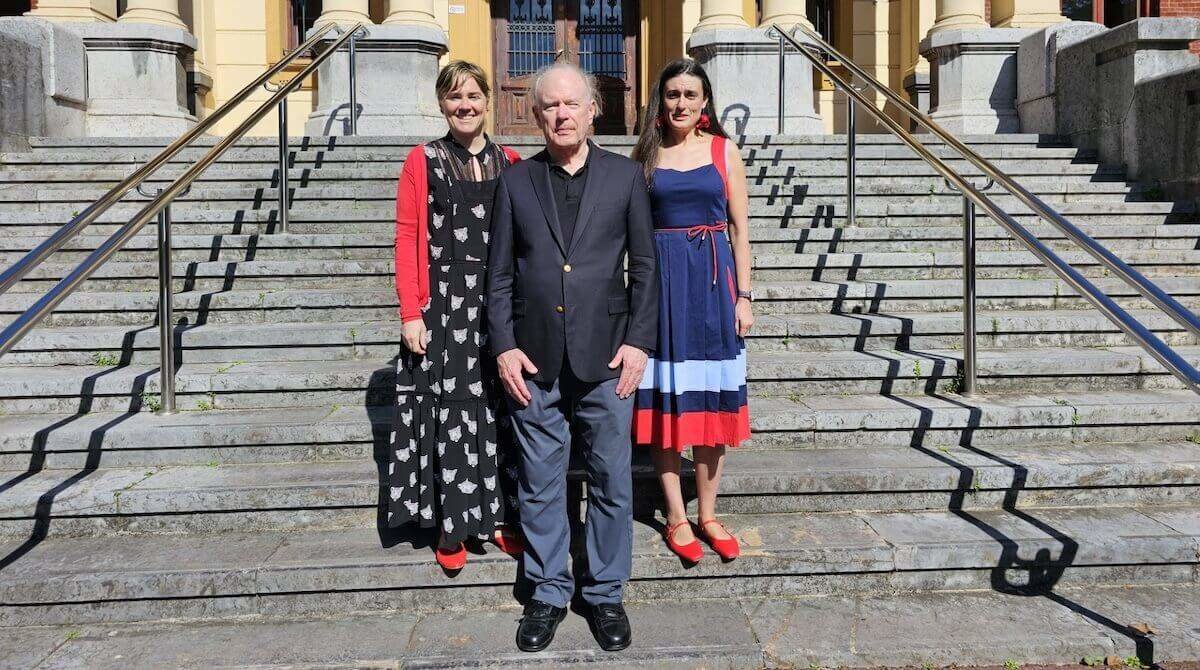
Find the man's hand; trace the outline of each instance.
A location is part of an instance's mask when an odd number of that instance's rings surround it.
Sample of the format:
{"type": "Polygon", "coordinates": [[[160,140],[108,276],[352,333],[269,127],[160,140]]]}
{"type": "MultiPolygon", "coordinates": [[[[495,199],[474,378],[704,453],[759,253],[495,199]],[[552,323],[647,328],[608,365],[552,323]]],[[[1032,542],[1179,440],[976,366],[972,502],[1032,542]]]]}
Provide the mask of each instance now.
{"type": "Polygon", "coordinates": [[[402,339],[407,349],[414,354],[423,355],[426,353],[427,336],[427,330],[422,318],[418,318],[402,324],[402,339]]]}
{"type": "Polygon", "coordinates": [[[649,356],[642,349],[629,345],[621,345],[615,357],[609,364],[610,369],[622,368],[622,370],[616,390],[618,397],[622,399],[627,399],[637,390],[642,381],[649,356]]]}
{"type": "Polygon", "coordinates": [[[532,396],[524,376],[527,373],[531,375],[536,374],[538,370],[529,358],[519,349],[514,348],[497,355],[497,361],[499,373],[505,391],[523,407],[529,406],[532,396]]]}

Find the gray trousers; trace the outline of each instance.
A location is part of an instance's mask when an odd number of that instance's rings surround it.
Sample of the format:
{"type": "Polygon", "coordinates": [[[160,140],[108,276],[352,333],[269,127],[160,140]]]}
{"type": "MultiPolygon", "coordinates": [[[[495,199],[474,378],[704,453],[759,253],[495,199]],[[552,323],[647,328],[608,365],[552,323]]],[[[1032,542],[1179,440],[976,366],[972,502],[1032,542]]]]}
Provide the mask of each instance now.
{"type": "Polygon", "coordinates": [[[511,402],[514,431],[522,456],[518,493],[526,548],[523,559],[525,575],[535,586],[533,598],[558,607],[566,607],[574,593],[574,580],[569,566],[570,542],[566,488],[566,476],[571,450],[572,416],[588,472],[588,502],[585,529],[587,564],[580,593],[588,604],[621,603],[624,583],[630,578],[632,559],[632,490],[630,433],[634,398],[620,399],[616,394],[617,379],[589,384],[576,379],[567,365],[553,384],[528,383],[532,398],[528,408],[511,402]]]}

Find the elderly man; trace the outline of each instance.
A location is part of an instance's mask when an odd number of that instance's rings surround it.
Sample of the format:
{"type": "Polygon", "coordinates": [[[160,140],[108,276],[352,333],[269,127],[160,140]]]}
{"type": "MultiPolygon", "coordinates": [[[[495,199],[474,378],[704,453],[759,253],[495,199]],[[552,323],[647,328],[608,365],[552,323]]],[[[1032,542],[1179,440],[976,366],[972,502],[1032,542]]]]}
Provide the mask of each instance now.
{"type": "Polygon", "coordinates": [[[583,599],[591,608],[590,626],[601,647],[609,651],[627,648],[632,634],[621,601],[632,563],[632,491],[630,438],[633,396],[642,378],[649,352],[656,344],[659,292],[649,197],[641,165],[598,147],[586,138],[598,110],[594,80],[574,65],[559,63],[537,72],[532,88],[535,119],[545,138],[546,150],[505,170],[498,184],[490,244],[487,317],[490,341],[512,409],[514,430],[522,457],[519,498],[525,542],[524,571],[536,587],[517,632],[517,647],[528,652],[546,649],[566,614],[575,586],[568,563],[570,538],[566,499],[566,478],[573,427],[588,467],[587,564],[581,589],[583,599]],[[628,257],[628,286],[624,263],[628,257]]]}

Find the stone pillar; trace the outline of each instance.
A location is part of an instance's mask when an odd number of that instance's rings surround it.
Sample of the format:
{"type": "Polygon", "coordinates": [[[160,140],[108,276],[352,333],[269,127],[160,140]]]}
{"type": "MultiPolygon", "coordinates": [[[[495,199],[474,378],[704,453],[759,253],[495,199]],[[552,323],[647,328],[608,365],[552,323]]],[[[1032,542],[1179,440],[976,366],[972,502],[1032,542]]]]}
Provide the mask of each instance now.
{"type": "Polygon", "coordinates": [[[930,117],[952,133],[971,134],[1020,133],[1020,121],[1016,108],[1017,86],[1017,53],[1020,42],[1031,31],[1009,28],[950,29],[937,30],[935,26],[921,44],[921,52],[931,63],[930,117]]]}
{"type": "Polygon", "coordinates": [[[701,0],[700,11],[701,11],[700,20],[693,30],[693,35],[704,31],[721,29],[728,30],[745,29],[749,27],[745,20],[742,12],[744,4],[739,0],[701,0]]]}
{"type": "MultiPolygon", "coordinates": [[[[759,134],[778,134],[779,78],[778,40],[767,37],[764,30],[743,28],[696,30],[688,40],[687,53],[703,66],[709,75],[716,93],[715,108],[725,129],[732,135],[759,134]]],[[[787,134],[825,134],[825,124],[815,109],[812,65],[801,55],[790,50],[785,59],[785,111],[783,132],[787,134]]]]}
{"type": "Polygon", "coordinates": [[[436,20],[433,0],[390,0],[389,7],[389,13],[383,24],[395,24],[424,25],[440,27],[436,20]]]}
{"type": "Polygon", "coordinates": [[[28,151],[30,137],[78,137],[84,135],[86,118],[86,59],[82,39],[58,23],[32,17],[0,17],[0,81],[4,81],[4,94],[0,96],[0,151],[28,151]]]}
{"type": "Polygon", "coordinates": [[[988,27],[985,17],[985,0],[936,0],[936,17],[934,25],[930,30],[930,34],[947,30],[957,30],[983,28],[988,27]]]}
{"type": "MultiPolygon", "coordinates": [[[[1166,154],[1191,149],[1137,141],[1141,128],[1184,123],[1186,119],[1169,117],[1165,110],[1148,107],[1136,98],[1139,84],[1198,67],[1198,56],[1189,51],[1189,43],[1200,38],[1200,21],[1193,18],[1142,18],[1091,36],[1061,50],[1056,57],[1056,70],[1064,75],[1056,78],[1056,109],[1058,132],[1070,136],[1076,146],[1098,152],[1101,163],[1124,164],[1129,176],[1136,177],[1143,172],[1142,166],[1164,159],[1166,154]]],[[[1193,106],[1200,95],[1189,93],[1187,103],[1193,106]]]]}
{"type": "Polygon", "coordinates": [[[116,21],[116,0],[40,0],[37,5],[28,15],[48,20],[63,21],[111,22],[116,21]]]}
{"type": "Polygon", "coordinates": [[[124,21],[116,23],[74,23],[63,24],[82,38],[87,54],[87,136],[155,137],[177,137],[195,125],[196,119],[188,110],[188,75],[186,66],[197,46],[196,38],[187,31],[152,23],[124,21]]]}
{"type": "MultiPolygon", "coordinates": [[[[356,80],[357,126],[359,135],[426,136],[444,134],[446,126],[437,104],[435,85],[440,58],[447,50],[446,35],[437,25],[391,23],[371,26],[367,35],[356,40],[356,80]],[[397,73],[403,73],[403,92],[398,89],[397,73]]],[[[350,133],[348,50],[343,48],[322,63],[317,69],[316,108],[308,117],[304,133],[313,136],[346,135],[350,133]]]]}
{"type": "Polygon", "coordinates": [[[1021,125],[1021,133],[1055,134],[1059,131],[1056,115],[1056,86],[1057,70],[1056,63],[1059,52],[1069,46],[1106,30],[1102,24],[1078,21],[1069,21],[1038,30],[1022,39],[1018,52],[1018,88],[1017,107],[1021,125]]]}
{"type": "Polygon", "coordinates": [[[992,0],[991,9],[991,18],[994,26],[1001,27],[1038,29],[1065,22],[1069,20],[1061,14],[1061,0],[992,0]]]}
{"type": "Polygon", "coordinates": [[[129,22],[155,24],[183,30],[188,30],[180,15],[178,0],[128,0],[126,11],[119,17],[119,22],[125,23],[129,22]]]}
{"type": "Polygon", "coordinates": [[[324,0],[322,13],[316,21],[316,25],[322,25],[329,22],[345,25],[350,25],[360,22],[366,24],[372,24],[369,13],[369,0],[324,0]]]}
{"type": "Polygon", "coordinates": [[[761,25],[767,25],[775,23],[785,28],[790,28],[799,24],[811,29],[813,25],[806,15],[806,0],[763,0],[761,25]]]}

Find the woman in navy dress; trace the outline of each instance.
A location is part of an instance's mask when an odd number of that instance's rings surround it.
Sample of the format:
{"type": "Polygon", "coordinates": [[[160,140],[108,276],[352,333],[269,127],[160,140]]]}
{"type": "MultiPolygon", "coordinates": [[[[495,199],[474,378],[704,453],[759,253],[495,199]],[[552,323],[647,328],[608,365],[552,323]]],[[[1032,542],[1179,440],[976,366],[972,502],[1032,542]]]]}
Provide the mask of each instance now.
{"type": "Polygon", "coordinates": [[[652,201],[661,286],[658,342],[636,397],[634,441],[651,449],[666,503],[666,543],[678,556],[693,563],[704,555],[696,532],[725,560],[733,560],[740,552],[737,540],[716,519],[716,500],[726,447],[734,447],[750,436],[747,403],[745,337],[753,324],[750,287],[751,273],[747,192],[744,168],[735,143],[731,142],[716,117],[711,84],[701,65],[683,58],[666,65],[653,91],[634,156],[644,165],[652,201]],[[681,453],[690,446],[694,458],[699,517],[694,530],[688,520],[680,486],[681,453]]]}

